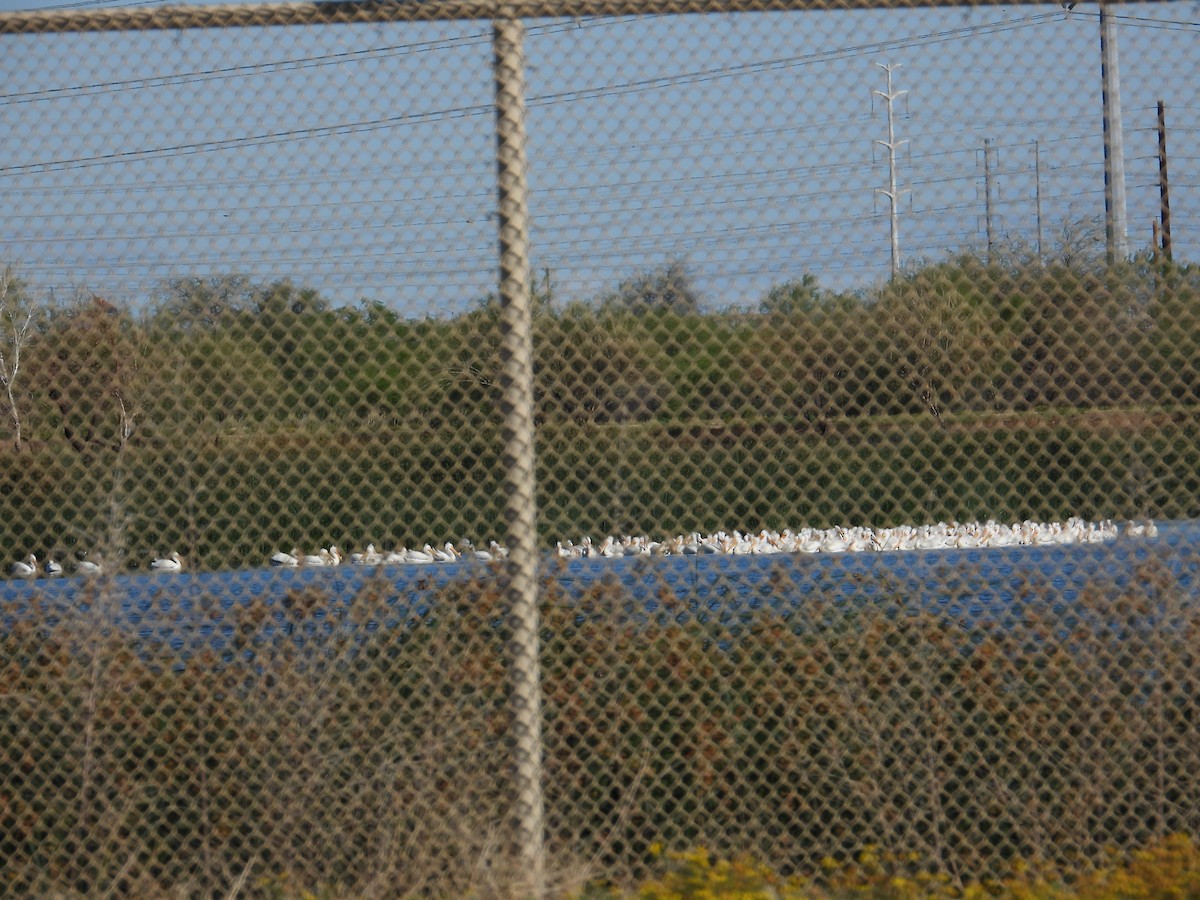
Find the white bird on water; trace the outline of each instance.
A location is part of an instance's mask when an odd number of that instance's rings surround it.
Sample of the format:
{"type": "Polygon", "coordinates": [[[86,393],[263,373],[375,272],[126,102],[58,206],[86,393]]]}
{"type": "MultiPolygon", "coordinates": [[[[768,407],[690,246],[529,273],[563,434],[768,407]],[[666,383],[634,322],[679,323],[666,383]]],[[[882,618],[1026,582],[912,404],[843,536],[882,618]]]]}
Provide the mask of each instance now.
{"type": "Polygon", "coordinates": [[[178,572],[182,570],[183,566],[180,556],[177,552],[172,552],[168,557],[155,559],[150,564],[150,569],[158,571],[178,572]]]}
{"type": "Polygon", "coordinates": [[[11,567],[12,574],[21,577],[35,577],[38,573],[38,563],[34,554],[30,554],[27,560],[15,562],[11,567]]]}
{"type": "Polygon", "coordinates": [[[463,550],[458,553],[459,557],[470,561],[485,562],[490,562],[495,558],[492,552],[476,548],[469,539],[462,540],[463,550]]]}
{"type": "Polygon", "coordinates": [[[365,551],[352,553],[350,556],[351,563],[361,565],[380,565],[384,560],[384,556],[377,551],[374,544],[370,542],[365,551]]]}
{"type": "Polygon", "coordinates": [[[299,565],[299,549],[293,548],[289,554],[279,550],[270,557],[269,564],[274,567],[295,567],[299,565]]]}
{"type": "MultiPolygon", "coordinates": [[[[816,553],[837,553],[866,551],[897,552],[1004,547],[1019,545],[1080,543],[1114,539],[1120,534],[1155,537],[1159,530],[1152,520],[1131,521],[1121,528],[1108,519],[1098,523],[1072,517],[1065,522],[1040,523],[1029,520],[1004,525],[990,519],[985,522],[940,522],[932,524],[873,527],[863,525],[776,531],[764,529],[756,533],[718,531],[707,536],[695,531],[656,541],[647,536],[609,536],[596,543],[586,534],[576,543],[570,540],[556,542],[557,555],[566,559],[652,555],[816,553]]],[[[358,564],[414,565],[468,561],[490,562],[508,556],[508,550],[493,539],[485,551],[466,538],[457,546],[450,541],[438,548],[427,543],[418,549],[401,546],[382,554],[370,543],[365,551],[348,554],[347,561],[358,564]]],[[[336,545],[313,555],[276,553],[270,560],[271,565],[337,566],[344,560],[336,545]]],[[[26,564],[13,564],[14,573],[26,564]]]]}
{"type": "Polygon", "coordinates": [[[92,559],[83,559],[75,563],[75,571],[85,575],[98,574],[102,572],[102,564],[92,559]]]}
{"type": "Polygon", "coordinates": [[[51,557],[47,561],[44,567],[44,572],[47,576],[52,577],[62,576],[63,572],[63,566],[51,557]]]}
{"type": "Polygon", "coordinates": [[[306,554],[301,557],[301,563],[307,567],[323,567],[333,565],[332,557],[328,549],[322,548],[318,554],[306,554]]]}
{"type": "Polygon", "coordinates": [[[421,550],[413,549],[409,549],[405,551],[405,562],[409,564],[429,564],[435,562],[436,558],[434,551],[431,545],[426,543],[421,550]]]}

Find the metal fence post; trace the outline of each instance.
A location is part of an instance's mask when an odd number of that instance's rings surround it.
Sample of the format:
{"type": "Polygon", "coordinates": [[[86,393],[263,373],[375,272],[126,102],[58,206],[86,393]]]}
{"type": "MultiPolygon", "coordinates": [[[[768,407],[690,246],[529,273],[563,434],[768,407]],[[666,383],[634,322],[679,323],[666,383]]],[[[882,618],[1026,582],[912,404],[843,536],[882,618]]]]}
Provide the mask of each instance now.
{"type": "Polygon", "coordinates": [[[536,571],[537,567],[533,398],[532,313],[526,175],[523,23],[502,8],[495,19],[493,33],[497,128],[499,247],[500,251],[500,295],[502,310],[501,377],[504,443],[503,462],[508,547],[510,652],[516,799],[515,820],[521,860],[531,896],[539,899],[545,895],[545,866],[543,836],[542,756],[536,571]]]}

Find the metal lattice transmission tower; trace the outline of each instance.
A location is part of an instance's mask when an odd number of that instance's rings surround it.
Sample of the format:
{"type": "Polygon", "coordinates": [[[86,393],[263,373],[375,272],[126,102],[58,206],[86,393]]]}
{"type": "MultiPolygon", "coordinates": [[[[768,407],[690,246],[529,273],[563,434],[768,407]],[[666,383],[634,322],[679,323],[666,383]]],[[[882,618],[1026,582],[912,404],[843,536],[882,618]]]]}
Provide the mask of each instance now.
{"type": "Polygon", "coordinates": [[[908,93],[908,90],[894,91],[892,84],[892,73],[899,65],[875,63],[886,71],[887,91],[874,90],[873,94],[880,96],[887,102],[888,140],[876,140],[877,143],[887,148],[889,168],[889,188],[875,190],[888,197],[890,202],[891,272],[893,277],[899,272],[900,264],[899,231],[899,216],[898,203],[900,194],[908,191],[898,189],[896,149],[909,141],[897,141],[895,137],[894,108],[894,101],[908,93]]]}

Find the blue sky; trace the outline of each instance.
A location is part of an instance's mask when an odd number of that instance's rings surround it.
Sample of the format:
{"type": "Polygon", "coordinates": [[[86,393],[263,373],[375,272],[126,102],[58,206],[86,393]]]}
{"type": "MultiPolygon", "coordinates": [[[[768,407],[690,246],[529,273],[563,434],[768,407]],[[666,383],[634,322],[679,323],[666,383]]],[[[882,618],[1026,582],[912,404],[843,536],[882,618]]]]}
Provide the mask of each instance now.
{"type": "MultiPolygon", "coordinates": [[[[887,277],[890,260],[886,161],[883,63],[896,66],[893,89],[908,92],[895,106],[899,159],[901,256],[909,264],[985,243],[983,141],[995,141],[993,234],[1033,243],[1037,229],[1033,142],[1039,145],[1042,231],[1048,246],[1070,223],[1097,222],[1103,214],[1099,30],[1096,6],[1081,4],[1068,14],[1057,5],[876,12],[781,13],[530,22],[527,46],[533,255],[562,299],[593,296],[641,269],[682,258],[711,306],[753,305],[771,285],[811,272],[829,288],[869,288],[887,277]]],[[[493,289],[496,280],[490,24],[466,23],[3,37],[0,131],[8,137],[0,173],[0,234],[7,260],[35,284],[60,294],[83,288],[137,304],[149,301],[165,277],[241,272],[263,280],[286,277],[317,288],[336,302],[382,301],[412,315],[460,311],[493,289]]],[[[1145,247],[1158,205],[1155,103],[1166,102],[1176,256],[1194,261],[1200,248],[1200,98],[1200,3],[1174,2],[1113,7],[1118,23],[1131,247],[1145,247]]]]}

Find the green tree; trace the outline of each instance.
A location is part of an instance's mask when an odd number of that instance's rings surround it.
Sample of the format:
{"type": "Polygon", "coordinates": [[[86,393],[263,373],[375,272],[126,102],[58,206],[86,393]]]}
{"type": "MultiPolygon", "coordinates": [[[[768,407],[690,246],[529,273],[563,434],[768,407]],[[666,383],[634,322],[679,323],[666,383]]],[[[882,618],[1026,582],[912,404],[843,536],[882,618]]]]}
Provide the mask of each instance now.
{"type": "Polygon", "coordinates": [[[74,451],[88,458],[122,450],[132,437],[136,421],[143,416],[147,385],[155,368],[146,334],[128,311],[95,294],[81,296],[50,311],[43,336],[44,350],[38,354],[33,379],[58,433],[74,451]]]}
{"type": "Polygon", "coordinates": [[[608,423],[651,419],[663,402],[669,388],[642,350],[639,342],[629,336],[621,321],[626,316],[583,310],[539,318],[535,327],[535,391],[539,417],[544,421],[556,419],[585,423],[608,423]]]}
{"type": "Polygon", "coordinates": [[[787,316],[811,314],[821,309],[823,305],[824,296],[816,277],[809,272],[798,278],[771,287],[759,303],[759,313],[787,316]]]}
{"type": "Polygon", "coordinates": [[[1160,402],[1187,403],[1200,403],[1200,268],[1193,265],[1167,264],[1158,267],[1155,273],[1156,286],[1152,298],[1146,306],[1145,325],[1139,329],[1138,339],[1139,347],[1138,358],[1143,362],[1141,378],[1149,394],[1160,402]]]}
{"type": "Polygon", "coordinates": [[[1137,395],[1137,323],[1145,314],[1138,309],[1144,307],[1113,270],[1094,272],[1055,263],[1044,267],[1031,267],[1017,274],[1001,296],[1002,307],[1016,312],[1007,321],[1011,338],[1009,366],[999,391],[1008,404],[1024,410],[1044,406],[1072,406],[1082,408],[1129,404],[1137,395]]]}
{"type": "Polygon", "coordinates": [[[417,423],[425,427],[458,429],[472,425],[478,426],[494,419],[499,400],[500,354],[501,331],[498,305],[484,305],[449,320],[426,319],[412,326],[411,352],[406,362],[406,374],[417,423]]]}
{"type": "Polygon", "coordinates": [[[945,410],[961,410],[989,386],[1002,358],[1003,345],[998,333],[992,289],[1005,274],[971,257],[963,257],[957,260],[921,268],[891,282],[883,291],[872,313],[877,320],[882,352],[898,380],[908,387],[915,409],[927,410],[941,424],[945,410]]]}
{"type": "Polygon", "coordinates": [[[271,359],[282,382],[281,392],[275,402],[276,418],[287,421],[324,420],[334,417],[335,411],[329,406],[326,388],[340,374],[331,356],[332,346],[327,337],[330,327],[337,321],[337,314],[315,288],[297,286],[288,280],[280,280],[256,289],[247,309],[238,318],[244,335],[271,359]]]}
{"type": "Polygon", "coordinates": [[[214,329],[234,326],[242,314],[255,308],[264,286],[254,283],[248,275],[234,273],[217,275],[183,277],[171,279],[161,284],[156,292],[155,315],[170,322],[171,328],[188,331],[199,329],[214,329]]]}
{"type": "Polygon", "coordinates": [[[622,282],[615,289],[601,298],[601,308],[639,312],[655,310],[666,310],[680,314],[700,312],[702,299],[694,284],[694,280],[685,263],[679,259],[674,259],[661,266],[641,272],[622,282]]]}

